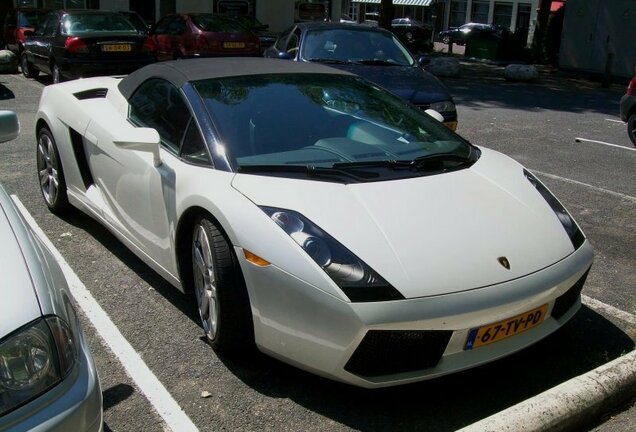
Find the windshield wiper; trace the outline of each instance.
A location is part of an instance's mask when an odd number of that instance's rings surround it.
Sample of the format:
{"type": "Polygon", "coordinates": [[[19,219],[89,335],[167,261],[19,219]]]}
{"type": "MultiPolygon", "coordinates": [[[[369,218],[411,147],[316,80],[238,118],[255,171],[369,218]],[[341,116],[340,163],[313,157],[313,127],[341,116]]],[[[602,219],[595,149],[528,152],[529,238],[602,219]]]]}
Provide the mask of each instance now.
{"type": "Polygon", "coordinates": [[[238,168],[238,172],[243,173],[289,173],[304,174],[310,177],[321,177],[340,178],[344,177],[352,179],[358,182],[367,181],[379,177],[379,174],[374,172],[345,170],[339,168],[334,163],[334,167],[321,167],[302,165],[242,165],[238,168]]]}
{"type": "Polygon", "coordinates": [[[367,65],[371,65],[390,66],[406,66],[404,65],[393,61],[378,59],[368,59],[364,60],[358,60],[357,63],[367,65]]]}
{"type": "Polygon", "coordinates": [[[356,62],[345,60],[336,59],[328,58],[309,58],[308,61],[313,62],[329,64],[355,64],[356,62]]]}
{"type": "Polygon", "coordinates": [[[421,156],[416,158],[410,162],[411,167],[417,171],[426,170],[444,170],[450,168],[457,169],[473,163],[474,159],[469,156],[462,156],[451,153],[435,153],[429,155],[421,156]],[[446,162],[455,162],[456,165],[449,167],[444,166],[446,162]]]}

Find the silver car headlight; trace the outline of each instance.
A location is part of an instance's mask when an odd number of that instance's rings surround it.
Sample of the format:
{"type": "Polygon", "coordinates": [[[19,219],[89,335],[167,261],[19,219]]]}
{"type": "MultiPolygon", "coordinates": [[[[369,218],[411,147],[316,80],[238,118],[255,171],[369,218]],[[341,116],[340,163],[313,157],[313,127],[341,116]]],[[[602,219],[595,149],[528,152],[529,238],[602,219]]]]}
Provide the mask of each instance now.
{"type": "Polygon", "coordinates": [[[430,104],[430,109],[432,109],[438,112],[452,112],[456,111],[456,109],[455,104],[451,101],[441,101],[439,102],[434,102],[430,104]]]}
{"type": "Polygon", "coordinates": [[[61,319],[55,316],[41,318],[18,330],[0,343],[0,416],[35,398],[60,382],[72,369],[78,358],[78,351],[75,339],[69,326],[61,319]]]}
{"type": "Polygon", "coordinates": [[[260,207],[283,230],[321,267],[340,288],[351,301],[357,302],[383,301],[405,299],[400,293],[369,266],[323,230],[299,213],[289,210],[267,207],[260,207]]]}
{"type": "Polygon", "coordinates": [[[582,232],[574,220],[564,207],[552,193],[531,173],[525,169],[523,171],[525,176],[529,181],[537,190],[547,202],[555,213],[569,237],[576,251],[582,244],[586,240],[582,232]]]}

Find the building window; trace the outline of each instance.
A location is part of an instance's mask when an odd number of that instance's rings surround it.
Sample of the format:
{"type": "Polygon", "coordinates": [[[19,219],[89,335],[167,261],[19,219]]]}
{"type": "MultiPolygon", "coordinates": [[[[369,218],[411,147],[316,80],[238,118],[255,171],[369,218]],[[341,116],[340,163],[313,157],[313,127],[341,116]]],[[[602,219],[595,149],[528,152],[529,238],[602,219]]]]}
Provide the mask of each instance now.
{"type": "Polygon", "coordinates": [[[495,3],[494,10],[494,14],[493,25],[499,26],[510,29],[511,25],[512,17],[512,11],[513,7],[511,3],[495,3]]]}
{"type": "Polygon", "coordinates": [[[530,25],[531,4],[525,4],[519,3],[518,8],[516,26],[517,29],[523,29],[528,30],[530,25]]]}
{"type": "Polygon", "coordinates": [[[450,8],[449,27],[458,27],[466,22],[467,1],[463,0],[452,0],[450,8]]]}
{"type": "Polygon", "coordinates": [[[478,1],[474,0],[472,3],[471,21],[478,23],[488,23],[488,19],[490,4],[488,1],[478,1]]]}

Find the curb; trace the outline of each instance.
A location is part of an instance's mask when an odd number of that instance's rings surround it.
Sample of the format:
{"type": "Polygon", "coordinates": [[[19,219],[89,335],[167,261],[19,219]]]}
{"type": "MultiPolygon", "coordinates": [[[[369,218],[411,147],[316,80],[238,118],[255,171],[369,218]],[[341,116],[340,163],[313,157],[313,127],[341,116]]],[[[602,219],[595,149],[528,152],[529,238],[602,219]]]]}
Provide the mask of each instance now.
{"type": "Polygon", "coordinates": [[[618,406],[636,397],[636,350],[629,353],[580,376],[571,379],[553,388],[504,410],[461,429],[457,432],[490,432],[513,431],[539,432],[550,431],[569,431],[587,425],[618,406]]]}

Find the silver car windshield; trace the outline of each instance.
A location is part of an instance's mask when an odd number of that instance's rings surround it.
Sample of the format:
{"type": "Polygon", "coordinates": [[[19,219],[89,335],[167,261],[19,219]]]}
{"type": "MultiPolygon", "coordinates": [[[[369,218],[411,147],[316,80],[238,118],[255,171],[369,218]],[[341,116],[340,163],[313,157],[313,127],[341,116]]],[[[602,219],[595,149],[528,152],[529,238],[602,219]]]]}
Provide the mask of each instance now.
{"type": "Polygon", "coordinates": [[[473,146],[414,106],[370,83],[354,76],[325,74],[278,74],[274,75],[257,75],[198,81],[194,85],[211,115],[228,153],[239,167],[268,165],[334,168],[347,164],[394,161],[410,162],[430,156],[447,154],[455,158],[469,158],[473,146]]]}

